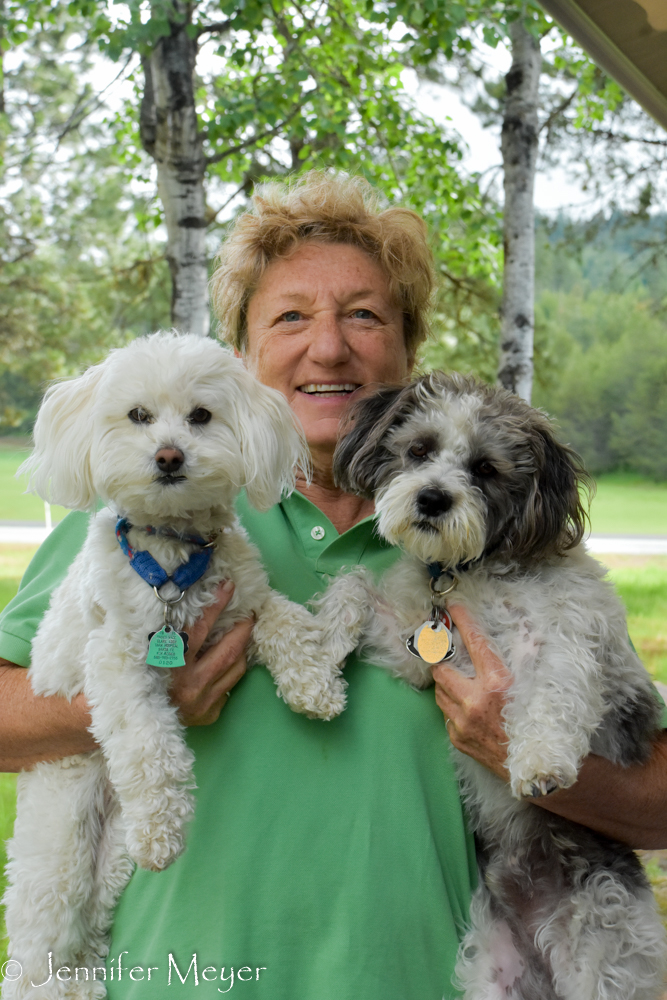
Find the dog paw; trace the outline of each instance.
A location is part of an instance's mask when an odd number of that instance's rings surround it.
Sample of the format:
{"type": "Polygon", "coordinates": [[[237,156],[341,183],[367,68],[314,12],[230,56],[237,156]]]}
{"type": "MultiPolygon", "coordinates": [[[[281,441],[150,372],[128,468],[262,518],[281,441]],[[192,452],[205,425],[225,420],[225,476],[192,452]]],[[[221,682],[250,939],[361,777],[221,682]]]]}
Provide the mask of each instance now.
{"type": "Polygon", "coordinates": [[[146,836],[145,827],[136,831],[128,830],[126,843],[129,855],[138,866],[150,871],[162,871],[171,865],[183,852],[185,844],[183,835],[180,831],[170,830],[158,830],[150,836],[146,836]]]}
{"type": "Polygon", "coordinates": [[[305,715],[310,718],[315,718],[329,721],[342,713],[346,706],[346,684],[342,678],[325,677],[320,684],[312,680],[306,685],[286,689],[279,689],[279,694],[290,708],[296,713],[305,715]]]}
{"type": "Polygon", "coordinates": [[[538,798],[546,796],[562,788],[567,788],[574,784],[576,777],[571,779],[555,774],[540,774],[532,777],[526,780],[512,782],[512,791],[517,798],[538,798]]]}

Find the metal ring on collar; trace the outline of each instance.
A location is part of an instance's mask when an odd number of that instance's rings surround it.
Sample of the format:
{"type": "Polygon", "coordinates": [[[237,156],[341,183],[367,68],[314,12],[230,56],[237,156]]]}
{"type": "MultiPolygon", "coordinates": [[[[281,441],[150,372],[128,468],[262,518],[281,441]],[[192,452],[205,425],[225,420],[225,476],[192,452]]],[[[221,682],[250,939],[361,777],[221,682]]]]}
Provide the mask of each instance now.
{"type": "Polygon", "coordinates": [[[163,604],[168,605],[173,605],[177,604],[182,600],[185,595],[185,591],[181,591],[179,598],[167,600],[160,595],[157,586],[153,586],[153,589],[156,596],[163,604]]]}
{"type": "Polygon", "coordinates": [[[429,584],[432,595],[439,597],[443,597],[452,592],[457,586],[458,582],[458,578],[448,573],[444,573],[443,576],[450,576],[452,583],[448,588],[444,590],[436,589],[436,585],[441,578],[440,576],[437,580],[432,578],[430,579],[429,584]]]}

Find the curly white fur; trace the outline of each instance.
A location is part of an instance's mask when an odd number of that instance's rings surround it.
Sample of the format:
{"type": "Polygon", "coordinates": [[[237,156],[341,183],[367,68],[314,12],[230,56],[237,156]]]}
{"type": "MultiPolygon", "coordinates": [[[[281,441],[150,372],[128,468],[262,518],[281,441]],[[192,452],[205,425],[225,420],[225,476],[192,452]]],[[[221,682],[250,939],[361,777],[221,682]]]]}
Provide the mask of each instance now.
{"type": "MultiPolygon", "coordinates": [[[[104,983],[88,977],[104,963],[113,908],[136,863],[151,870],[163,870],[182,852],[187,824],[193,812],[193,756],[183,740],[183,727],[169,698],[170,671],[146,666],[147,634],[163,625],[163,609],[152,589],[132,568],[114,536],[117,514],[133,523],[127,539],[135,549],[147,549],[170,575],[197,548],[192,543],[142,530],[146,525],[217,538],[208,570],[173,608],[172,622],[180,630],[200,616],[223,579],[234,581],[234,594],[206,641],[211,646],[238,621],[255,615],[249,661],[265,663],[275,679],[279,695],[296,711],[329,720],[346,705],[340,663],[357,644],[363,622],[358,612],[316,616],[271,590],[257,554],[234,515],[233,500],[242,486],[255,507],[266,510],[294,485],[294,466],[308,467],[306,445],[283,396],[253,380],[239,361],[210,339],[157,333],[115,352],[102,364],[48,391],[35,427],[35,451],[27,465],[42,496],[71,507],[91,508],[100,496],[107,506],[92,517],[88,537],[53,599],[33,643],[30,678],[36,694],[72,697],[83,691],[91,707],[92,731],[102,750],[41,765],[20,776],[15,834],[9,845],[5,901],[10,956],[23,964],[22,978],[3,982],[2,1000],[36,996],[48,1000],[103,998],[104,983]],[[154,456],[164,447],[179,449],[185,460],[173,482],[161,475],[154,456]],[[53,976],[41,990],[32,987],[47,980],[49,952],[53,968],[80,966],[81,978],[63,982],[53,976]],[[127,416],[139,406],[149,417],[140,424],[127,416]],[[205,424],[190,418],[202,407],[212,415],[205,424]]],[[[176,596],[173,583],[163,587],[163,597],[176,596]]]]}

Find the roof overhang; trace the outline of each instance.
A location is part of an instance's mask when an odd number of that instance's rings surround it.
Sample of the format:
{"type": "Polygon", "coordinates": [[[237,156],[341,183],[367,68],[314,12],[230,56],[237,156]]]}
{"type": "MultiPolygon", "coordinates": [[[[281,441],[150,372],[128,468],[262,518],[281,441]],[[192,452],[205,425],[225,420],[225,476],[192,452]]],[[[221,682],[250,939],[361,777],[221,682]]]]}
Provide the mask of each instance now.
{"type": "Polygon", "coordinates": [[[667,0],[540,0],[543,7],[588,53],[613,78],[661,125],[667,129],[667,0]]]}

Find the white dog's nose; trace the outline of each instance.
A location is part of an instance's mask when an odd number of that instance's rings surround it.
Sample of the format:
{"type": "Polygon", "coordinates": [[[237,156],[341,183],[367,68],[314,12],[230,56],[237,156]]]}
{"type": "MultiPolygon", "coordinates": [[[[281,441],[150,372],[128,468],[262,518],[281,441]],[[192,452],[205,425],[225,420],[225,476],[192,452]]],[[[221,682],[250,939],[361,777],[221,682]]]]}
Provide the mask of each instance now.
{"type": "Polygon", "coordinates": [[[155,455],[155,460],[158,467],[162,473],[173,473],[178,471],[184,462],[184,455],[179,449],[172,447],[163,447],[155,455]]]}

